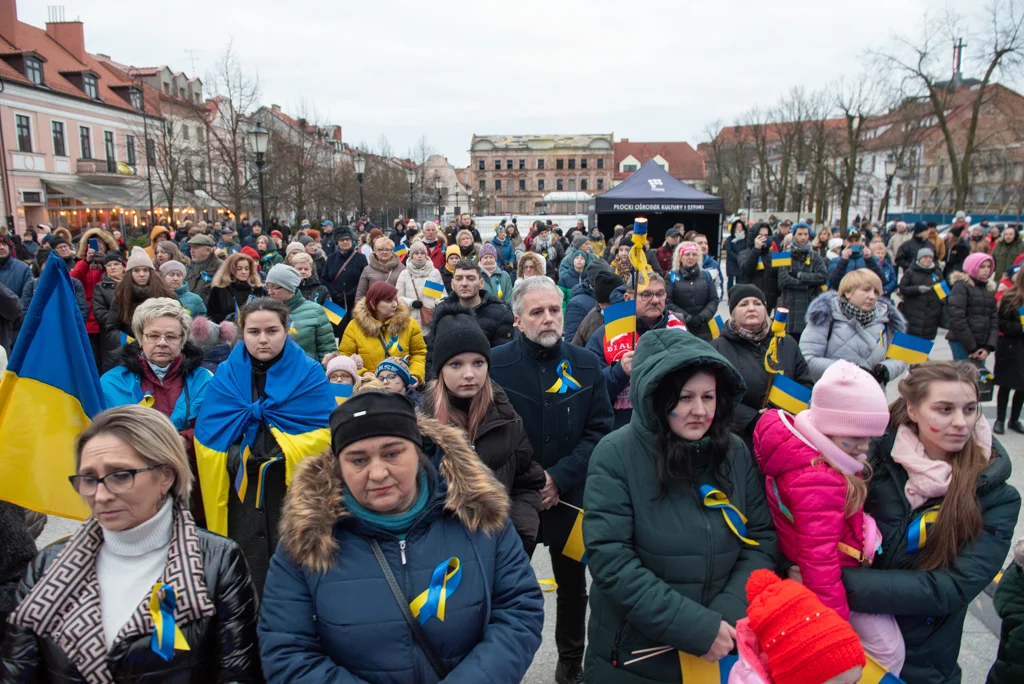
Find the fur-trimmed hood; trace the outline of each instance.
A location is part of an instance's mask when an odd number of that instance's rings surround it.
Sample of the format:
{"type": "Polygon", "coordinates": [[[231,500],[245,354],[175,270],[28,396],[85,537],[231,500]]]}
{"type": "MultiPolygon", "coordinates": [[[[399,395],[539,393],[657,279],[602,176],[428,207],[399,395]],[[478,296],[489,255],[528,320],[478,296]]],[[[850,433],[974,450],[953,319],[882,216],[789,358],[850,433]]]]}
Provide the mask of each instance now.
{"type": "Polygon", "coordinates": [[[545,259],[539,254],[532,252],[525,252],[517,256],[519,257],[517,268],[517,277],[522,278],[524,265],[527,263],[533,262],[535,268],[538,274],[544,275],[546,271],[546,266],[545,259]]]}
{"type": "MultiPolygon", "coordinates": [[[[142,375],[141,355],[142,349],[138,342],[132,342],[118,349],[117,364],[123,366],[131,373],[137,375],[142,375]]],[[[182,353],[183,359],[181,367],[182,374],[187,377],[202,365],[203,359],[203,351],[189,339],[183,346],[182,353]]]]}
{"type": "Polygon", "coordinates": [[[356,323],[367,337],[374,338],[381,334],[382,326],[387,336],[399,336],[406,327],[411,319],[408,307],[404,302],[398,300],[398,308],[396,312],[387,323],[383,324],[374,318],[363,299],[357,303],[352,313],[352,321],[356,323]]]}
{"type": "MultiPolygon", "coordinates": [[[[280,526],[281,544],[290,557],[308,571],[325,573],[335,565],[340,546],[334,535],[334,526],[338,519],[349,515],[343,504],[342,480],[336,457],[329,448],[318,456],[307,458],[298,466],[285,499],[280,526]]],[[[444,510],[459,519],[471,534],[480,531],[490,534],[499,533],[508,518],[509,500],[507,492],[473,450],[462,431],[421,415],[417,420],[423,437],[431,440],[441,452],[439,471],[446,485],[444,510]]]]}
{"type": "Polygon", "coordinates": [[[109,251],[117,250],[119,246],[112,234],[100,228],[92,228],[85,232],[80,238],[77,249],[77,259],[85,259],[88,248],[88,241],[93,238],[96,238],[103,241],[109,251]]]}
{"type": "MultiPolygon", "coordinates": [[[[815,298],[808,307],[806,323],[821,326],[827,326],[830,319],[846,322],[850,321],[840,308],[838,293],[831,290],[815,298]]],[[[906,331],[907,323],[905,317],[888,298],[881,297],[876,301],[875,312],[875,320],[880,320],[884,317],[897,330],[901,332],[906,331]]]]}
{"type": "MultiPolygon", "coordinates": [[[[966,272],[960,271],[956,271],[950,275],[950,286],[952,286],[959,282],[963,282],[969,286],[978,286],[976,280],[966,272]]],[[[993,279],[989,279],[985,286],[988,291],[993,292],[995,291],[997,286],[993,279]]]]}

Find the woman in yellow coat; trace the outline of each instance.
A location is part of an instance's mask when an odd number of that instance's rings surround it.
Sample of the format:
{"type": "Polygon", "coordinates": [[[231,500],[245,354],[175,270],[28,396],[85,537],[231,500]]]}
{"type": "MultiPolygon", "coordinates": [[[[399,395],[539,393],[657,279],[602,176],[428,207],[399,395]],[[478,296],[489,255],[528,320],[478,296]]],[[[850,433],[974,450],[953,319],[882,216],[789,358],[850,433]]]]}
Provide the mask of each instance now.
{"type": "Polygon", "coordinates": [[[419,324],[411,317],[407,305],[398,299],[398,289],[386,282],[377,282],[370,286],[365,296],[354,308],[351,321],[346,328],[339,347],[339,353],[348,356],[359,354],[363,362],[363,368],[358,372],[374,372],[378,365],[388,357],[401,357],[407,360],[411,372],[419,384],[423,382],[427,348],[419,324]]]}

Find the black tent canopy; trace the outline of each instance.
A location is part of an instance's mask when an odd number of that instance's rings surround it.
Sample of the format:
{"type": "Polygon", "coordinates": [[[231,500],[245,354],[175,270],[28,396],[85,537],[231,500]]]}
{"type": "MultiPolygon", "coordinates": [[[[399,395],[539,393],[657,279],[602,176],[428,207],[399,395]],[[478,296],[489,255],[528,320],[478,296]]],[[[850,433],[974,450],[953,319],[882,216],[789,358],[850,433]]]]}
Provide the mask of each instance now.
{"type": "Polygon", "coordinates": [[[654,160],[647,162],[616,187],[590,201],[590,226],[597,225],[606,236],[611,236],[615,225],[622,225],[628,229],[636,217],[642,216],[648,218],[649,232],[649,244],[657,246],[662,242],[665,232],[676,223],[683,223],[686,227],[707,235],[714,251],[719,239],[720,218],[725,206],[722,199],[695,189],[670,175],[654,160]]]}

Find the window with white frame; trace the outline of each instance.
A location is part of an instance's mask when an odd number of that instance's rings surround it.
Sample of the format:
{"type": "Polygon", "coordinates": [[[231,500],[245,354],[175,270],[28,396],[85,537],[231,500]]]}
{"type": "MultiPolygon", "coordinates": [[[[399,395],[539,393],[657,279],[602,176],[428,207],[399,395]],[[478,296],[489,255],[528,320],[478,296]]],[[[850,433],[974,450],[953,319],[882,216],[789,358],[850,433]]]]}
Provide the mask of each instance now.
{"type": "Polygon", "coordinates": [[[33,152],[32,143],[30,119],[28,115],[15,114],[16,134],[18,146],[18,150],[22,152],[33,152]]]}

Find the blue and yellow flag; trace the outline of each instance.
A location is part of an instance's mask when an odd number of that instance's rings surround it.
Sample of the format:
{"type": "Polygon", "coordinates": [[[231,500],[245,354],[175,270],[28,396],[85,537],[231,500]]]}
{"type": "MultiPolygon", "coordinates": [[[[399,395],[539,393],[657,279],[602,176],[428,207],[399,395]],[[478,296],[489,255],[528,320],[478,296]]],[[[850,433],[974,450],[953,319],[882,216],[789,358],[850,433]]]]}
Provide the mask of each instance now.
{"type": "Polygon", "coordinates": [[[423,295],[435,299],[442,298],[445,294],[445,290],[443,284],[428,280],[424,282],[422,291],[423,295]]]}
{"type": "Polygon", "coordinates": [[[352,396],[354,388],[352,385],[331,383],[331,388],[334,394],[337,404],[340,405],[346,401],[352,396]]]}
{"type": "Polygon", "coordinates": [[[721,315],[717,315],[709,321],[708,325],[713,339],[715,339],[720,336],[725,327],[725,322],[721,315]]]}
{"type": "Polygon", "coordinates": [[[738,661],[738,656],[727,655],[716,662],[710,662],[702,657],[689,654],[678,651],[682,680],[686,684],[727,684],[731,670],[738,661]]]}
{"type": "Polygon", "coordinates": [[[1021,325],[1024,326],[1024,307],[1020,307],[1019,309],[1018,307],[1018,314],[1021,325]]]}
{"type": "Polygon", "coordinates": [[[629,260],[633,270],[633,282],[635,292],[642,292],[649,285],[649,275],[652,271],[647,261],[646,254],[648,223],[647,218],[639,217],[635,219],[632,240],[633,245],[630,249],[629,260]]]}
{"type": "Polygon", "coordinates": [[[104,408],[103,396],[89,340],[79,311],[66,265],[56,254],[50,254],[23,323],[0,388],[0,499],[38,512],[82,520],[89,516],[89,509],[69,485],[66,477],[75,474],[74,442],[76,438],[104,408]]]}
{"type": "Polygon", "coordinates": [[[771,257],[771,265],[775,268],[791,266],[792,263],[791,252],[779,252],[777,253],[773,253],[771,257]]]}
{"type": "Polygon", "coordinates": [[[345,309],[339,306],[329,299],[327,299],[322,305],[329,320],[333,325],[340,325],[347,313],[345,309]]]}
{"type": "Polygon", "coordinates": [[[938,281],[933,287],[933,289],[940,300],[946,299],[949,295],[951,291],[949,285],[944,281],[938,281]]]}
{"type": "Polygon", "coordinates": [[[406,255],[408,250],[407,246],[403,243],[400,243],[394,247],[393,252],[396,256],[400,259],[406,255]]]}
{"type": "Polygon", "coordinates": [[[121,331],[120,338],[120,346],[126,346],[134,342],[135,342],[135,338],[121,331]]]}
{"type": "Polygon", "coordinates": [[[607,340],[612,340],[624,334],[636,332],[636,300],[629,300],[610,305],[604,309],[603,316],[605,323],[605,336],[607,340]]]}
{"type": "Polygon", "coordinates": [[[289,484],[299,462],[306,457],[318,454],[330,445],[328,423],[330,412],[338,406],[335,394],[320,365],[308,357],[296,343],[288,339],[282,357],[268,370],[265,387],[266,398],[254,403],[252,399],[252,361],[243,344],[237,345],[209,384],[195,428],[195,441],[197,465],[208,529],[222,535],[227,535],[227,506],[231,485],[228,470],[228,449],[238,448],[241,463],[235,475],[233,487],[240,500],[245,502],[249,484],[247,464],[252,455],[250,449],[261,423],[266,425],[284,454],[286,472],[285,481],[289,484]]]}
{"type": "Polygon", "coordinates": [[[866,659],[866,663],[863,669],[861,678],[857,684],[905,684],[904,680],[901,679],[887,671],[886,668],[877,661],[869,654],[865,653],[866,659]]]}
{"type": "Polygon", "coordinates": [[[900,332],[896,332],[885,357],[914,364],[926,362],[935,342],[900,332]]]}
{"type": "Polygon", "coordinates": [[[583,527],[583,511],[579,509],[569,535],[562,549],[562,554],[585,565],[587,561],[582,529],[583,527]]]}
{"type": "Polygon", "coordinates": [[[768,396],[768,402],[789,413],[796,414],[808,408],[812,391],[782,374],[778,374],[773,377],[772,386],[768,396]]]}

